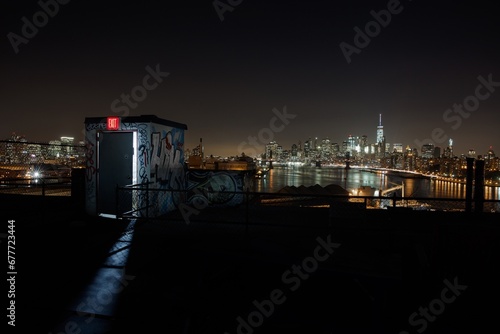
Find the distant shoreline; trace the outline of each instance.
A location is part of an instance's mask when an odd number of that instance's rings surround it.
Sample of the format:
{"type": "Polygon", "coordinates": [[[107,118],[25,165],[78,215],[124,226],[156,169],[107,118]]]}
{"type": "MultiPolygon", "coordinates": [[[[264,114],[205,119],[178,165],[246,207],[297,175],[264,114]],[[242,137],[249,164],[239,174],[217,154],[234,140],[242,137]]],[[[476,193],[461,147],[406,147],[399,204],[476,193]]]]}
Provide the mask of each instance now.
{"type": "MultiPolygon", "coordinates": [[[[355,170],[367,172],[372,173],[378,173],[382,172],[388,175],[398,176],[405,179],[428,179],[432,181],[442,181],[465,185],[467,181],[460,179],[460,180],[443,176],[431,175],[424,174],[416,172],[393,169],[390,169],[378,167],[368,167],[350,166],[349,170],[355,170]]],[[[346,169],[345,168],[345,165],[324,165],[319,168],[346,169]]],[[[499,187],[498,185],[492,184],[488,184],[485,182],[484,186],[494,188],[499,187]]],[[[297,167],[314,168],[318,168],[318,167],[303,165],[305,166],[299,166],[297,167]]],[[[290,166],[284,165],[278,165],[277,167],[288,167],[290,166]]]]}

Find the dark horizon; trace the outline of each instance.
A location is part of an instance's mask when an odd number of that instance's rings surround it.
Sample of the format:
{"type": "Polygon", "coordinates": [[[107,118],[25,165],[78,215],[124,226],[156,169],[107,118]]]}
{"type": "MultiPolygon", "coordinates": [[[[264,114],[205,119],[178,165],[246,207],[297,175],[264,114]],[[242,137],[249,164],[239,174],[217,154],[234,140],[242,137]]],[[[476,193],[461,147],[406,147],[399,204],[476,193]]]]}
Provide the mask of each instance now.
{"type": "Polygon", "coordinates": [[[31,141],[50,141],[66,135],[81,141],[85,117],[156,115],[162,118],[186,124],[185,148],[194,148],[202,137],[206,155],[237,155],[254,148],[247,139],[254,136],[262,149],[270,135],[285,148],[309,138],[327,138],[340,144],[351,134],[357,136],[367,135],[369,144],[375,142],[379,114],[382,114],[386,141],[415,147],[430,140],[438,146],[446,147],[446,139],[453,138],[456,155],[466,154],[470,148],[483,155],[492,146],[497,152],[500,145],[500,69],[497,36],[499,25],[492,2],[448,1],[437,4],[420,1],[363,1],[335,4],[330,1],[290,2],[237,1],[230,5],[225,1],[209,1],[195,5],[185,3],[163,4],[148,1],[137,4],[86,2],[32,1],[4,4],[1,51],[3,74],[1,84],[4,120],[0,125],[0,135],[6,139],[13,131],[31,141]],[[291,117],[271,123],[285,108],[291,117]]]}

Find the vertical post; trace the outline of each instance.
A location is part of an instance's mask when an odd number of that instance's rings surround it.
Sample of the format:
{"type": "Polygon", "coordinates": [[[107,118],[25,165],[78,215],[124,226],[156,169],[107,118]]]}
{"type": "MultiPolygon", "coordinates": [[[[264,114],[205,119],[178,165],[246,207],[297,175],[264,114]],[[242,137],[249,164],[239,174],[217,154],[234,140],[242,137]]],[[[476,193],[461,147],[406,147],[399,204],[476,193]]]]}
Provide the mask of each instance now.
{"type": "Polygon", "coordinates": [[[466,212],[471,212],[472,210],[472,201],[473,187],[474,165],[474,160],[476,159],[472,158],[468,157],[469,158],[466,158],[467,165],[466,176],[466,212]]]}
{"type": "Polygon", "coordinates": [[[484,204],[484,186],[485,160],[476,160],[475,165],[475,175],[474,198],[474,211],[477,213],[482,213],[484,204]]]}
{"type": "Polygon", "coordinates": [[[249,190],[247,187],[246,192],[246,211],[246,222],[245,233],[248,237],[248,233],[249,215],[249,190]]]}
{"type": "Polygon", "coordinates": [[[118,184],[116,184],[115,191],[115,204],[116,210],[115,214],[117,219],[120,218],[121,215],[119,215],[119,188],[118,184]]]}
{"type": "Polygon", "coordinates": [[[402,183],[402,196],[401,194],[402,200],[402,205],[407,207],[408,202],[409,201],[405,200],[404,181],[400,182],[402,183]]]}
{"type": "Polygon", "coordinates": [[[149,182],[147,182],[146,185],[146,220],[150,219],[149,218],[149,182]]]}
{"type": "Polygon", "coordinates": [[[41,209],[42,215],[42,221],[45,221],[46,213],[46,207],[45,203],[47,200],[45,194],[45,183],[43,177],[41,180],[40,178],[42,185],[42,211],[41,209]]]}
{"type": "Polygon", "coordinates": [[[395,209],[396,205],[396,194],[394,191],[393,196],[393,206],[395,209]]]}

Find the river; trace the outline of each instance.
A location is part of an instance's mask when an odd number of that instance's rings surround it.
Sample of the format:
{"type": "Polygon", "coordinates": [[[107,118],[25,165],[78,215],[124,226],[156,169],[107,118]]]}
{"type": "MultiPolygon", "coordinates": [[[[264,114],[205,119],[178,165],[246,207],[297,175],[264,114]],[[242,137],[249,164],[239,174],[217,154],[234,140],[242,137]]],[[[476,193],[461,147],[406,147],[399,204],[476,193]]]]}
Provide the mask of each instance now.
{"type": "MultiPolygon", "coordinates": [[[[323,187],[332,184],[340,185],[351,192],[361,186],[367,186],[382,190],[390,188],[394,186],[403,185],[404,192],[404,197],[443,198],[465,199],[466,195],[465,188],[465,184],[427,178],[407,178],[392,174],[371,172],[354,168],[347,170],[341,167],[324,167],[319,168],[311,166],[276,166],[267,173],[266,177],[256,180],[255,189],[258,192],[275,192],[286,186],[312,186],[318,184],[323,187]]],[[[500,200],[500,187],[493,187],[487,186],[485,189],[485,199],[500,200]]],[[[403,195],[402,190],[397,190],[398,197],[403,195]]]]}

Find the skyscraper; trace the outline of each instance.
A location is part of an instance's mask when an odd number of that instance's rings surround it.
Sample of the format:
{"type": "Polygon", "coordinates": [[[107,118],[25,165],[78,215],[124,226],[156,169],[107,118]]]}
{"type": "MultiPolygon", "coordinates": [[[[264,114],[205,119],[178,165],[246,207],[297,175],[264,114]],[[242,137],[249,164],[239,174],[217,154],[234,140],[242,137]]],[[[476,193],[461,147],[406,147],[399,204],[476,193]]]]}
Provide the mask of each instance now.
{"type": "Polygon", "coordinates": [[[383,143],[384,139],[383,129],[381,117],[383,116],[380,113],[379,115],[379,123],[377,127],[376,136],[376,143],[379,144],[383,143]]]}
{"type": "Polygon", "coordinates": [[[453,156],[453,139],[450,138],[448,142],[448,146],[445,149],[444,153],[444,157],[448,158],[452,158],[453,156]]]}
{"type": "Polygon", "coordinates": [[[382,123],[382,114],[379,114],[379,123],[377,127],[376,134],[376,141],[377,153],[379,157],[383,157],[385,154],[385,140],[382,123]]]}
{"type": "Polygon", "coordinates": [[[421,155],[423,158],[432,159],[434,156],[434,149],[435,147],[433,143],[430,143],[422,145],[421,150],[421,155]]]}

